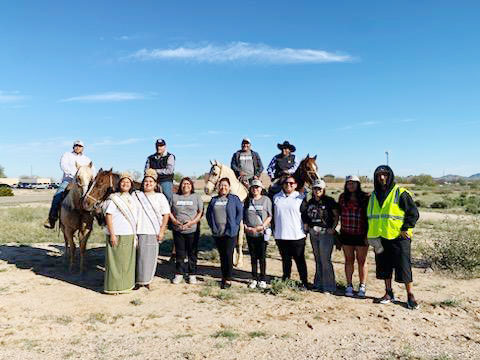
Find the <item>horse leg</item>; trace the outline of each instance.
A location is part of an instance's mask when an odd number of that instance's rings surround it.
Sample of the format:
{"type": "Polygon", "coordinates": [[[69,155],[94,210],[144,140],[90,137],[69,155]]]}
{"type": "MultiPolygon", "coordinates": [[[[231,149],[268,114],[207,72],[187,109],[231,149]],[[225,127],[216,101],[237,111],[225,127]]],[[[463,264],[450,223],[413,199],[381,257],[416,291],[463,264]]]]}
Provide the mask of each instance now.
{"type": "Polygon", "coordinates": [[[239,229],[237,245],[234,254],[234,263],[235,267],[242,267],[243,265],[243,253],[244,235],[244,231],[243,220],[240,224],[240,229],[239,229]]]}
{"type": "Polygon", "coordinates": [[[91,234],[93,226],[93,219],[82,223],[82,228],[79,234],[80,259],[80,273],[83,274],[85,269],[86,259],[86,248],[87,242],[91,234]]]}
{"type": "Polygon", "coordinates": [[[73,270],[75,252],[74,231],[70,227],[66,227],[64,231],[64,235],[68,243],[69,257],[69,271],[72,272],[73,270]]]}

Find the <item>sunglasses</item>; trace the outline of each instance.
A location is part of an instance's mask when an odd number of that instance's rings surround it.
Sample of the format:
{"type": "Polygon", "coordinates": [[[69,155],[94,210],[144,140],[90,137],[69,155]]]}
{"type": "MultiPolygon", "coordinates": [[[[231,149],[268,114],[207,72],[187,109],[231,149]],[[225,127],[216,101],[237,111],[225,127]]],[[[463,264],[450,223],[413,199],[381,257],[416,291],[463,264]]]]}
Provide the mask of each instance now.
{"type": "Polygon", "coordinates": [[[283,184],[288,185],[293,185],[297,183],[295,182],[286,182],[283,184]]]}

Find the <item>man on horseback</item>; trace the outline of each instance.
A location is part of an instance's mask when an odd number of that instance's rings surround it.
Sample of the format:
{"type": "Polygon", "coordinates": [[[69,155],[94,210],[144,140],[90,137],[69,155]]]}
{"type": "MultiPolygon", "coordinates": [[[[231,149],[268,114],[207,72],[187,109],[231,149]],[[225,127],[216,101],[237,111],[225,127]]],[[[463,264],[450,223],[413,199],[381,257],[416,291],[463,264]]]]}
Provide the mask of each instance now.
{"type": "Polygon", "coordinates": [[[259,179],[260,175],[264,169],[259,154],[251,149],[251,141],[247,138],[243,138],[241,145],[241,149],[234,153],[231,160],[231,167],[237,177],[244,185],[248,187],[251,180],[254,179],[259,179]]]}
{"type": "Polygon", "coordinates": [[[153,169],[157,172],[158,178],[158,184],[161,188],[163,193],[167,198],[167,199],[171,205],[172,199],[172,194],[174,173],[175,161],[175,156],[166,150],[166,143],[164,139],[158,139],[155,144],[156,148],[156,153],[152,154],[147,159],[145,167],[145,171],[149,168],[153,169]]]}
{"type": "MultiPolygon", "coordinates": [[[[44,228],[53,229],[58,218],[59,208],[68,185],[73,182],[79,166],[84,166],[90,164],[91,162],[90,158],[83,154],[84,148],[84,143],[80,140],[78,140],[73,143],[73,152],[65,152],[61,158],[60,163],[60,167],[63,172],[63,176],[62,181],[53,198],[48,218],[44,224],[44,228]]],[[[92,173],[95,174],[95,170],[92,164],[92,173]]]]}
{"type": "Polygon", "coordinates": [[[267,169],[267,172],[272,181],[271,191],[273,194],[281,190],[281,186],[280,182],[287,176],[294,173],[298,167],[299,163],[296,159],[294,152],[296,151],[296,147],[288,142],[289,141],[285,141],[281,144],[277,144],[277,146],[281,151],[281,153],[274,156],[271,161],[267,169]]]}

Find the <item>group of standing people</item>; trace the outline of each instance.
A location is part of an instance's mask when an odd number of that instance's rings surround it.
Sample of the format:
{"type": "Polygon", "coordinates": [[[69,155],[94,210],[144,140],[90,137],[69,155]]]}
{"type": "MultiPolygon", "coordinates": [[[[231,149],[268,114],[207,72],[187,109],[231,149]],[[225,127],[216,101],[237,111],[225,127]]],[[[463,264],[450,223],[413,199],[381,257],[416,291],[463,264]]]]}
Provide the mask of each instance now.
{"type": "MultiPolygon", "coordinates": [[[[326,183],[322,180],[315,181],[309,201],[305,191],[299,191],[297,181],[293,175],[298,164],[293,154],[295,147],[286,141],[277,147],[282,151],[272,159],[267,171],[273,180],[284,179],[277,186],[281,188],[271,199],[265,195],[264,186],[259,179],[263,166],[258,153],[251,151],[250,139],[242,139],[242,149],[232,156],[232,167],[238,177],[250,190],[244,203],[230,191],[230,179],[224,178],[218,182],[218,195],[213,197],[207,207],[206,218],[220,256],[222,288],[230,288],[233,274],[233,254],[242,220],[251,258],[252,278],[248,287],[267,288],[266,253],[268,242],[272,234],[282,259],[283,280],[291,279],[292,261],[295,261],[303,288],[334,294],[337,289],[334,270],[331,258],[334,247],[343,249],[345,260],[346,296],[354,296],[353,276],[355,259],[358,265],[359,283],[356,293],[360,298],[366,295],[368,246],[372,246],[375,252],[376,277],[385,281],[385,294],[378,302],[387,303],[395,301],[392,286],[392,277],[395,270],[395,281],[405,284],[409,309],[419,308],[412,291],[411,250],[412,230],[420,216],[409,191],[395,184],[393,171],[386,165],[379,166],[374,173],[374,190],[371,195],[362,191],[359,177],[348,176],[338,202],[326,194],[326,183]],[[310,239],[316,264],[313,286],[309,285],[305,251],[307,233],[310,239]]],[[[172,195],[175,156],[166,151],[166,143],[162,138],[156,141],[156,153],[148,157],[141,190],[133,190],[133,178],[128,174],[122,174],[116,193],[111,195],[105,205],[107,243],[106,252],[105,293],[123,293],[141,286],[149,287],[156,270],[159,241],[163,241],[168,222],[171,221],[176,255],[176,267],[172,283],[178,284],[185,280],[192,284],[196,284],[196,266],[200,228],[199,223],[204,213],[202,198],[195,191],[193,181],[187,177],[181,179],[177,193],[172,195]]],[[[71,159],[83,157],[83,143],[75,141],[73,154],[71,159]]],[[[58,191],[52,202],[51,215],[62,192],[58,191]]],[[[44,226],[52,227],[52,217],[50,216],[44,226]]],[[[64,181],[69,182],[66,171],[64,181]]]]}

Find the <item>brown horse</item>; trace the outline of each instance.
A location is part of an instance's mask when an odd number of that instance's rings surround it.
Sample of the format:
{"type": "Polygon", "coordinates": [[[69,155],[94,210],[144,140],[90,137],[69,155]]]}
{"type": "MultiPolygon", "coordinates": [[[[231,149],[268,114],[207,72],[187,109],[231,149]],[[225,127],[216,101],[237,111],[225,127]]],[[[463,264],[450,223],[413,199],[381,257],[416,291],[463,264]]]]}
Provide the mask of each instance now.
{"type": "MultiPolygon", "coordinates": [[[[94,211],[98,210],[99,206],[106,200],[111,193],[115,192],[118,187],[120,179],[120,175],[112,171],[112,169],[108,170],[104,170],[100,169],[97,174],[84,196],[82,202],[83,208],[88,211],[94,211]]],[[[141,187],[141,183],[134,181],[133,184],[133,188],[138,191],[141,187]]]]}
{"type": "Polygon", "coordinates": [[[80,250],[80,272],[83,273],[85,264],[85,256],[86,244],[90,235],[92,230],[94,217],[92,213],[84,209],[82,205],[82,199],[93,177],[92,168],[92,162],[88,165],[84,166],[77,165],[77,172],[75,176],[74,182],[67,187],[68,193],[61,204],[60,211],[60,228],[63,232],[65,244],[65,256],[69,256],[69,268],[72,272],[76,248],[74,238],[78,238],[80,250]]]}
{"type": "MultiPolygon", "coordinates": [[[[318,167],[316,163],[317,155],[310,157],[308,153],[304,159],[302,159],[297,169],[292,175],[295,179],[297,183],[297,191],[304,192],[306,184],[309,187],[311,187],[315,181],[319,179],[318,172],[318,167]]],[[[285,174],[273,182],[268,191],[269,196],[272,197],[281,190],[281,186],[287,177],[291,175],[285,174]]]]}

